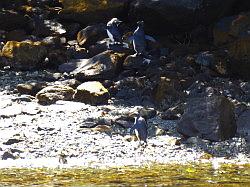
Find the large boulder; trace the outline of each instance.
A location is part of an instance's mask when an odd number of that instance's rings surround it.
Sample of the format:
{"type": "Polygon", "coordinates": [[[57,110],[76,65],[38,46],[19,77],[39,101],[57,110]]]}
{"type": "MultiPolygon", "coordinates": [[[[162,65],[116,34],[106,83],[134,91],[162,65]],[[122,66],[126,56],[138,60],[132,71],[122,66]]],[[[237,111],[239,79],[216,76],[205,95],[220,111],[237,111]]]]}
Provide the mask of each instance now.
{"type": "Polygon", "coordinates": [[[16,68],[24,70],[27,70],[37,68],[42,66],[42,63],[46,57],[47,53],[47,49],[45,45],[41,42],[24,41],[20,42],[14,41],[8,41],[4,46],[0,55],[8,60],[10,66],[16,68]]]}
{"type": "Polygon", "coordinates": [[[47,86],[47,84],[42,82],[33,82],[29,83],[19,84],[16,86],[17,91],[21,94],[25,94],[35,96],[37,93],[38,92],[47,86]]]}
{"type": "Polygon", "coordinates": [[[102,79],[100,80],[110,79],[114,77],[120,70],[122,65],[122,63],[125,57],[125,54],[120,53],[116,53],[112,51],[106,51],[102,53],[95,56],[94,57],[87,60],[83,59],[81,66],[74,70],[72,73],[76,78],[76,79],[80,81],[102,79]]]}
{"type": "Polygon", "coordinates": [[[79,45],[83,45],[88,46],[94,44],[98,41],[104,39],[106,36],[107,38],[106,30],[106,26],[103,24],[98,24],[96,25],[88,26],[80,31],[78,32],[77,36],[77,40],[79,44],[79,45]]]}
{"type": "Polygon", "coordinates": [[[249,75],[250,67],[250,34],[249,30],[250,24],[250,12],[246,13],[243,13],[235,16],[227,17],[224,18],[217,22],[214,28],[214,43],[217,45],[221,45],[223,44],[224,46],[228,51],[231,58],[233,59],[231,65],[231,69],[232,73],[239,75],[244,78],[250,78],[250,73],[249,75]]]}
{"type": "Polygon", "coordinates": [[[59,72],[64,73],[64,72],[69,73],[73,71],[82,66],[82,64],[85,64],[88,59],[72,59],[68,62],[64,63],[60,65],[59,66],[58,68],[59,72]]]}
{"type": "Polygon", "coordinates": [[[183,98],[183,94],[182,93],[178,91],[178,86],[179,88],[180,82],[176,79],[171,79],[167,77],[160,77],[158,82],[155,88],[154,87],[153,97],[155,101],[160,109],[165,110],[172,106],[177,102],[183,98]]]}
{"type": "Polygon", "coordinates": [[[80,23],[86,24],[96,22],[105,21],[122,13],[125,5],[129,0],[118,1],[116,0],[60,0],[64,8],[63,9],[59,14],[60,17],[64,19],[68,19],[73,20],[80,23]]]}
{"type": "Polygon", "coordinates": [[[222,141],[231,138],[235,135],[236,131],[236,125],[234,113],[234,109],[233,105],[226,97],[222,96],[213,96],[211,97],[199,97],[190,99],[187,103],[187,105],[183,115],[178,123],[177,127],[177,131],[185,136],[190,137],[194,137],[198,136],[198,137],[212,141],[222,141]]]}
{"type": "Polygon", "coordinates": [[[49,86],[44,88],[36,94],[36,98],[37,98],[39,103],[44,104],[52,104],[59,100],[72,100],[74,95],[75,91],[74,89],[68,86],[60,85],[57,85],[53,86],[49,86]]]}
{"type": "Polygon", "coordinates": [[[130,13],[130,17],[131,21],[140,20],[144,20],[152,29],[153,27],[153,32],[166,34],[166,32],[172,32],[178,30],[187,30],[191,29],[195,26],[200,25],[208,25],[225,14],[232,6],[235,0],[226,0],[228,1],[220,0],[159,0],[146,0],[136,0],[131,4],[130,13]]]}
{"type": "Polygon", "coordinates": [[[242,136],[246,136],[250,135],[250,110],[247,110],[245,111],[238,117],[237,122],[237,131],[238,135],[242,136]]]}
{"type": "Polygon", "coordinates": [[[74,100],[76,101],[94,105],[101,104],[105,104],[107,103],[109,98],[110,98],[110,95],[108,91],[100,82],[96,81],[90,81],[82,84],[77,87],[76,92],[74,96],[74,100]]]}

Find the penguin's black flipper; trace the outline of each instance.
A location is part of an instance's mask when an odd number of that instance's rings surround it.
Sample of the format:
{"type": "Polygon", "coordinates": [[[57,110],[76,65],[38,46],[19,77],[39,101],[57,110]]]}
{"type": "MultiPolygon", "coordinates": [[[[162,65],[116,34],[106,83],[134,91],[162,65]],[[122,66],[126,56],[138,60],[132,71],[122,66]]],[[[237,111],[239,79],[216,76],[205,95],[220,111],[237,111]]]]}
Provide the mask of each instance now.
{"type": "Polygon", "coordinates": [[[153,42],[156,42],[156,40],[152,37],[148,35],[145,35],[145,39],[153,42]]]}
{"type": "Polygon", "coordinates": [[[127,43],[132,43],[134,39],[134,38],[133,34],[132,36],[129,36],[127,40],[129,42],[127,43]]]}

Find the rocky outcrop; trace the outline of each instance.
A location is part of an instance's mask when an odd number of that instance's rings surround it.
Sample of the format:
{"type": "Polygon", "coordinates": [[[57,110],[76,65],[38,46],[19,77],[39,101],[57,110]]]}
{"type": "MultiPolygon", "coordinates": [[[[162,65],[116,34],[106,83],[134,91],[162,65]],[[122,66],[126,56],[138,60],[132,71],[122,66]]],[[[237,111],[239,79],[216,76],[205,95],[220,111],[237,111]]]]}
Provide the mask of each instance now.
{"type": "Polygon", "coordinates": [[[45,45],[41,42],[24,41],[22,42],[12,41],[8,41],[4,46],[2,50],[1,56],[6,58],[7,59],[10,66],[18,69],[27,70],[42,67],[47,54],[47,49],[45,45]]]}
{"type": "Polygon", "coordinates": [[[186,107],[185,111],[180,120],[177,127],[177,131],[185,136],[189,137],[193,137],[197,136],[201,138],[213,141],[218,141],[225,140],[231,138],[235,135],[236,131],[236,124],[234,114],[234,108],[232,104],[228,99],[223,96],[211,96],[213,97],[198,98],[194,98],[189,100],[186,107]]]}
{"type": "Polygon", "coordinates": [[[229,51],[229,55],[233,60],[231,64],[231,70],[233,74],[236,74],[244,78],[250,78],[249,72],[250,70],[250,35],[249,31],[250,21],[250,12],[246,13],[243,13],[239,15],[236,16],[226,17],[222,19],[215,25],[214,30],[214,44],[219,45],[223,44],[225,48],[229,51]]]}
{"type": "Polygon", "coordinates": [[[99,79],[103,80],[108,79],[115,77],[117,73],[121,70],[121,66],[123,61],[125,57],[125,54],[117,53],[116,53],[112,51],[106,51],[102,53],[95,56],[94,57],[87,60],[83,60],[81,66],[76,69],[72,73],[76,78],[76,79],[81,81],[88,80],[95,80],[99,79]]]}
{"type": "Polygon", "coordinates": [[[205,25],[211,24],[215,20],[219,18],[225,14],[229,10],[230,10],[235,0],[227,0],[229,1],[217,0],[208,1],[200,0],[185,0],[187,1],[179,0],[174,1],[170,0],[157,0],[159,1],[151,0],[146,1],[142,0],[136,0],[131,4],[130,13],[130,17],[131,21],[141,20],[145,20],[145,22],[153,28],[152,32],[164,34],[173,32],[177,30],[181,31],[191,29],[200,24],[205,25]]]}
{"type": "Polygon", "coordinates": [[[130,0],[116,1],[118,0],[60,0],[63,5],[63,10],[59,13],[60,17],[64,19],[68,19],[72,20],[85,24],[92,22],[97,22],[110,19],[111,18],[116,16],[122,12],[124,8],[124,4],[130,0]]]}
{"type": "Polygon", "coordinates": [[[74,96],[74,100],[76,101],[85,103],[93,105],[103,104],[107,104],[108,100],[110,97],[110,95],[108,91],[100,82],[94,81],[89,81],[91,82],[86,82],[82,84],[77,87],[76,92],[74,96]]]}
{"type": "Polygon", "coordinates": [[[37,98],[39,103],[44,104],[50,104],[54,103],[59,100],[72,100],[73,98],[74,93],[75,93],[74,89],[68,86],[58,85],[54,86],[50,86],[46,87],[40,91],[36,94],[36,98],[37,98]]]}

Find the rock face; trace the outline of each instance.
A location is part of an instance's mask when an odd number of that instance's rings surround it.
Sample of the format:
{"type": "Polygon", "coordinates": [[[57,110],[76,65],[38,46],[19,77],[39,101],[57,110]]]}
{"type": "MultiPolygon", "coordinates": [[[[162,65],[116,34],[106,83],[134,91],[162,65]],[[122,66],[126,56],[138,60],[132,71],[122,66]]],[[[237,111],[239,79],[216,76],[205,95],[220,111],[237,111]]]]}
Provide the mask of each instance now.
{"type": "Polygon", "coordinates": [[[99,54],[91,58],[86,61],[85,59],[83,60],[82,65],[72,72],[73,75],[75,75],[76,79],[82,81],[88,80],[107,79],[113,78],[120,69],[125,55],[120,53],[116,53],[111,51],[106,51],[104,52],[99,54]]]}
{"type": "Polygon", "coordinates": [[[100,24],[96,25],[88,26],[87,27],[78,32],[77,36],[77,40],[79,44],[79,45],[83,45],[87,46],[93,44],[94,44],[99,40],[103,39],[103,38],[107,37],[106,31],[105,27],[106,28],[104,24],[100,24]]]}
{"type": "Polygon", "coordinates": [[[2,56],[7,58],[10,65],[12,67],[24,70],[34,69],[35,68],[42,67],[42,63],[44,60],[47,54],[47,49],[45,45],[41,42],[37,42],[25,41],[21,42],[13,41],[8,41],[3,47],[1,56],[2,56]]]}
{"type": "Polygon", "coordinates": [[[237,120],[237,133],[241,136],[245,136],[250,135],[250,110],[247,110],[245,111],[241,114],[237,120]]]}
{"type": "Polygon", "coordinates": [[[76,92],[74,96],[74,100],[85,103],[95,105],[101,104],[105,104],[107,103],[109,98],[110,98],[110,95],[108,91],[100,82],[94,81],[89,81],[91,82],[86,82],[78,86],[76,92]]]}
{"type": "Polygon", "coordinates": [[[232,68],[232,73],[239,75],[242,77],[247,78],[249,79],[250,77],[249,73],[250,69],[250,35],[249,31],[250,19],[250,12],[246,13],[243,13],[239,15],[236,16],[226,17],[222,19],[215,25],[214,30],[214,42],[217,46],[218,45],[224,44],[226,48],[229,52],[230,57],[234,60],[231,64],[232,68]]]}
{"type": "Polygon", "coordinates": [[[92,22],[97,22],[103,20],[107,21],[109,19],[113,17],[117,17],[115,16],[123,11],[124,5],[125,3],[129,1],[129,0],[118,1],[116,0],[60,0],[60,1],[63,5],[64,9],[60,12],[60,16],[65,19],[70,19],[84,24],[92,22]]]}
{"type": "Polygon", "coordinates": [[[186,109],[179,122],[178,121],[177,131],[185,136],[192,137],[197,136],[201,138],[206,139],[213,141],[222,141],[230,138],[234,136],[236,132],[236,124],[234,114],[234,108],[232,104],[228,99],[223,96],[211,96],[213,97],[197,98],[193,98],[188,101],[186,109]]]}
{"type": "Polygon", "coordinates": [[[147,23],[153,28],[155,32],[162,33],[171,32],[177,30],[186,30],[191,28],[199,24],[206,25],[211,23],[216,19],[222,16],[227,11],[231,8],[235,0],[230,0],[226,1],[220,0],[209,0],[211,1],[203,0],[174,0],[157,0],[159,1],[151,0],[136,0],[131,4],[130,13],[130,20],[143,20],[147,23]]]}
{"type": "Polygon", "coordinates": [[[36,98],[37,98],[39,103],[44,104],[50,104],[54,103],[59,100],[72,100],[73,96],[75,92],[74,89],[68,86],[57,85],[55,86],[49,86],[43,89],[36,94],[36,98]]]}

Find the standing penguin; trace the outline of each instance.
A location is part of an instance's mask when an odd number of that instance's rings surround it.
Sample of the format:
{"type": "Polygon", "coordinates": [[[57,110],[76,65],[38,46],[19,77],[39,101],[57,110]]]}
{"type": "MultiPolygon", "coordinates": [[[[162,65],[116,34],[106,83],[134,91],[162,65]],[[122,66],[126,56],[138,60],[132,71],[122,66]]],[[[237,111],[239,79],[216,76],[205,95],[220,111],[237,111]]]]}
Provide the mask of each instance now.
{"type": "Polygon", "coordinates": [[[143,141],[146,145],[147,143],[147,138],[148,134],[147,129],[146,120],[142,117],[140,115],[136,117],[135,116],[135,120],[134,124],[131,129],[130,131],[131,135],[134,130],[136,136],[140,142],[143,141]]]}
{"type": "Polygon", "coordinates": [[[145,52],[146,46],[146,42],[144,30],[144,22],[142,21],[138,21],[137,24],[137,28],[134,32],[133,34],[133,38],[132,43],[133,41],[133,47],[136,53],[136,56],[141,55],[143,55],[145,52]]]}
{"type": "Polygon", "coordinates": [[[118,27],[120,23],[122,23],[122,21],[121,21],[117,18],[112,18],[107,24],[107,33],[109,37],[112,42],[112,43],[117,44],[117,43],[120,44],[124,43],[122,41],[122,37],[121,35],[118,27]]]}
{"type": "Polygon", "coordinates": [[[151,42],[156,42],[156,40],[152,37],[148,35],[145,35],[144,28],[144,22],[142,21],[138,21],[137,23],[137,27],[133,34],[133,36],[129,38],[129,41],[133,40],[132,41],[134,50],[136,53],[135,55],[137,56],[144,55],[145,57],[146,53],[146,47],[147,45],[146,40],[153,41],[151,42]]]}

